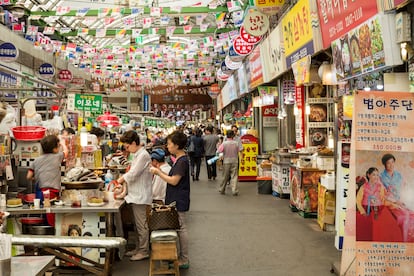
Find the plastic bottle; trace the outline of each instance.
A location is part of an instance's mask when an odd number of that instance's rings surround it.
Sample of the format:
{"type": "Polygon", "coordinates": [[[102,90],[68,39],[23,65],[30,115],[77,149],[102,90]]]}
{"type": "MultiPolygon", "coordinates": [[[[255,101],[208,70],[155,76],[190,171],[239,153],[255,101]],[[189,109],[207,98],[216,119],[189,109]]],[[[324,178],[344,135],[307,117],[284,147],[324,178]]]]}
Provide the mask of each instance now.
{"type": "Polygon", "coordinates": [[[219,156],[215,156],[213,157],[208,160],[207,161],[208,165],[211,165],[217,161],[220,157],[219,156]]]}
{"type": "Polygon", "coordinates": [[[110,169],[108,169],[107,172],[104,177],[105,190],[107,190],[109,185],[113,179],[113,175],[110,169]]]}
{"type": "Polygon", "coordinates": [[[311,211],[310,206],[310,200],[308,191],[305,191],[304,204],[304,210],[305,212],[309,212],[311,211]]]}

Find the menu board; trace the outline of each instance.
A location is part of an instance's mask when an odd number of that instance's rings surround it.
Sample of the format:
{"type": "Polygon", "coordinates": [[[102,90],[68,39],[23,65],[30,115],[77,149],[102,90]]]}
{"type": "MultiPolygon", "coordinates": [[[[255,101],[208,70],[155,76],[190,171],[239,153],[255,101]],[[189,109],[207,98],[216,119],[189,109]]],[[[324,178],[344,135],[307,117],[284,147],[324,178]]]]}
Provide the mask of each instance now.
{"type": "Polygon", "coordinates": [[[337,73],[337,78],[346,78],[355,75],[372,71],[380,68],[386,66],[384,39],[384,35],[382,25],[380,21],[380,16],[375,17],[370,19],[340,38],[332,42],[331,46],[333,55],[333,60],[337,73]]]}

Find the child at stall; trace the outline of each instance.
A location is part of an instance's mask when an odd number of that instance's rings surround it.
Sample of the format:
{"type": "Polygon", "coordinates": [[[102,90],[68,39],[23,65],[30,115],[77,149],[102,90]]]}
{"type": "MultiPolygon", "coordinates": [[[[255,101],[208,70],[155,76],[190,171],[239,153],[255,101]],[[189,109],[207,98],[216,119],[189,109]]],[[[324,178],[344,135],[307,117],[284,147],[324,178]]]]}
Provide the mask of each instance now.
{"type": "MultiPolygon", "coordinates": [[[[44,154],[37,158],[27,172],[27,179],[30,181],[34,180],[36,185],[37,197],[42,199],[42,194],[49,194],[49,198],[52,199],[58,198],[61,190],[61,163],[68,154],[68,149],[63,141],[60,141],[56,135],[47,135],[40,142],[44,154]],[[59,144],[62,148],[63,152],[59,151],[59,144]]],[[[47,214],[47,220],[50,226],[55,226],[54,214],[47,214]]]]}

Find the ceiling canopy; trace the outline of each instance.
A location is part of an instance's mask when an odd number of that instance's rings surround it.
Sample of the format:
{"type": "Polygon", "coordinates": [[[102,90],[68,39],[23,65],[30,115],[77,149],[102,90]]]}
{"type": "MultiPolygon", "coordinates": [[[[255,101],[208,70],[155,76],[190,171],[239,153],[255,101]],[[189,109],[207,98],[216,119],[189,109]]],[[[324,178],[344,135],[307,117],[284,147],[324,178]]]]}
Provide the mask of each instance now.
{"type": "Polygon", "coordinates": [[[163,85],[175,86],[188,85],[202,86],[216,82],[216,74],[230,47],[232,39],[238,35],[248,1],[244,0],[227,1],[223,0],[117,0],[19,0],[13,7],[25,7],[27,19],[26,38],[33,41],[36,47],[42,48],[47,51],[56,53],[101,82],[130,83],[134,85],[152,87],[163,85]]]}

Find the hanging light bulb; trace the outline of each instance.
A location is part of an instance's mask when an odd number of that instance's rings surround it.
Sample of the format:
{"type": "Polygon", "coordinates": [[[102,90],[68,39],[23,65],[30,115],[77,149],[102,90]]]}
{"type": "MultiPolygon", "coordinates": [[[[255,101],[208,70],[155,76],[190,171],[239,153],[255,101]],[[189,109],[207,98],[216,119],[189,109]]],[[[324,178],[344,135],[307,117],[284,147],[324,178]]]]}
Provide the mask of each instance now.
{"type": "Polygon", "coordinates": [[[297,105],[295,102],[293,112],[295,116],[298,116],[299,114],[299,110],[297,105]]]}
{"type": "Polygon", "coordinates": [[[311,109],[309,104],[306,104],[305,107],[305,113],[306,115],[310,115],[311,111],[310,113],[311,109]]]}
{"type": "Polygon", "coordinates": [[[282,110],[279,109],[278,114],[278,119],[283,119],[284,118],[282,114],[282,110]]]}
{"type": "Polygon", "coordinates": [[[80,143],[82,147],[84,147],[88,145],[88,133],[87,129],[85,125],[85,121],[83,121],[82,124],[82,126],[80,130],[80,143]]]}
{"type": "Polygon", "coordinates": [[[283,118],[287,117],[287,113],[285,107],[283,107],[282,110],[282,116],[283,118]]]}
{"type": "Polygon", "coordinates": [[[330,149],[334,148],[334,138],[332,132],[332,130],[329,131],[328,140],[328,148],[332,148],[330,149]]]}

